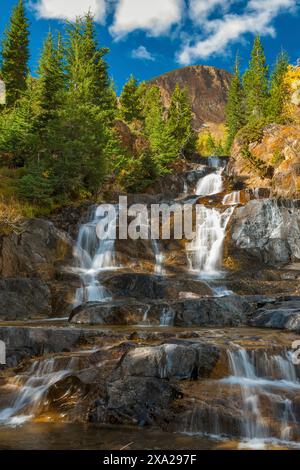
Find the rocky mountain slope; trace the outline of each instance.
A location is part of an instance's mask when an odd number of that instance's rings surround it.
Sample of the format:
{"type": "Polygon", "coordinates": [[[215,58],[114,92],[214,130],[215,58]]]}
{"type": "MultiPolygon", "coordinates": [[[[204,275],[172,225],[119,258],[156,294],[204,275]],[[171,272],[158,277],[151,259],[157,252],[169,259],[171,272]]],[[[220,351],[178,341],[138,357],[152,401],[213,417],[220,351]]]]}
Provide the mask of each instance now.
{"type": "Polygon", "coordinates": [[[264,130],[263,135],[260,141],[253,142],[248,146],[253,159],[246,158],[243,152],[243,144],[242,139],[236,138],[232,151],[232,157],[230,161],[228,170],[230,174],[243,182],[247,187],[252,188],[262,187],[271,189],[274,196],[278,197],[293,198],[298,199],[300,196],[300,127],[298,124],[276,125],[268,125],[264,130]],[[267,171],[263,173],[259,167],[254,164],[260,162],[267,171]]]}
{"type": "Polygon", "coordinates": [[[197,130],[205,123],[220,123],[224,122],[225,116],[225,110],[226,98],[231,76],[227,71],[208,66],[191,66],[175,70],[155,78],[152,82],[159,86],[163,99],[164,105],[168,107],[172,93],[177,83],[181,88],[188,87],[194,115],[194,123],[197,130]]]}

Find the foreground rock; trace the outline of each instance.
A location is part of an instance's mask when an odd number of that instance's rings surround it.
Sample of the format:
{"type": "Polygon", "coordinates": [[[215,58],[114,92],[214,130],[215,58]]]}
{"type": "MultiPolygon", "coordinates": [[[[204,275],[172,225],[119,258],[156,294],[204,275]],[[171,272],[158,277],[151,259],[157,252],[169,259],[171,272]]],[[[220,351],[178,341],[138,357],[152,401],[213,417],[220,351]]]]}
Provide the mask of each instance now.
{"type": "Polygon", "coordinates": [[[237,257],[236,248],[242,254],[257,258],[262,262],[272,266],[280,264],[285,264],[300,259],[300,203],[297,201],[280,201],[279,200],[256,200],[250,201],[247,205],[236,210],[234,217],[231,223],[231,252],[237,257]]]}
{"type": "Polygon", "coordinates": [[[83,305],[74,310],[70,317],[70,323],[101,325],[107,324],[114,325],[128,325],[149,324],[167,326],[173,325],[178,327],[185,326],[238,326],[247,323],[247,315],[251,313],[252,309],[251,305],[245,300],[235,295],[221,298],[210,298],[188,299],[174,302],[168,301],[155,301],[147,303],[139,302],[128,300],[106,303],[91,303],[83,305]]]}
{"type": "Polygon", "coordinates": [[[300,297],[290,298],[279,300],[266,305],[259,309],[254,316],[249,322],[251,326],[277,329],[281,329],[300,332],[300,297]]]}

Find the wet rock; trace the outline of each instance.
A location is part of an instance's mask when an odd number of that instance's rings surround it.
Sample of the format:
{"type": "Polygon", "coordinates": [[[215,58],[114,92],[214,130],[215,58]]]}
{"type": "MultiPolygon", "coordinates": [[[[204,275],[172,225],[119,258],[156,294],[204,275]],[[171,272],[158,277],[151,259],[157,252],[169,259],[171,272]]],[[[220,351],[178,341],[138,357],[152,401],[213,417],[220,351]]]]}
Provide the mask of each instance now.
{"type": "Polygon", "coordinates": [[[253,200],[243,207],[237,210],[231,223],[231,252],[236,256],[236,249],[240,252],[259,259],[262,262],[272,266],[289,263],[291,261],[300,259],[300,208],[297,201],[257,200],[253,200]]]}
{"type": "Polygon", "coordinates": [[[189,299],[173,304],[172,307],[176,312],[176,316],[174,322],[175,326],[238,326],[245,323],[247,316],[251,311],[251,307],[249,303],[241,298],[242,297],[232,295],[227,297],[217,298],[189,299]]]}
{"type": "Polygon", "coordinates": [[[129,301],[125,303],[123,302],[95,303],[91,302],[92,303],[85,304],[75,309],[72,313],[69,320],[71,323],[97,325],[122,325],[141,323],[146,312],[149,308],[147,305],[138,303],[133,301],[129,301]]]}
{"type": "Polygon", "coordinates": [[[281,300],[268,304],[261,308],[256,312],[254,316],[249,322],[250,325],[254,327],[262,327],[278,329],[283,329],[291,331],[300,331],[300,300],[299,296],[288,300],[281,300]]]}
{"type": "Polygon", "coordinates": [[[0,328],[0,340],[5,342],[6,347],[7,365],[10,367],[16,366],[19,362],[25,358],[30,358],[44,355],[42,354],[57,353],[71,351],[80,345],[85,343],[97,333],[90,330],[77,329],[68,327],[63,328],[49,327],[30,327],[4,326],[0,328]]]}
{"type": "Polygon", "coordinates": [[[196,379],[199,377],[208,376],[215,365],[219,356],[217,348],[209,344],[200,342],[192,344],[182,342],[182,344],[164,344],[160,346],[152,347],[142,347],[129,351],[122,361],[119,372],[122,377],[127,376],[154,377],[164,379],[196,379]]]}
{"type": "Polygon", "coordinates": [[[239,297],[235,295],[221,298],[208,298],[188,299],[177,301],[171,301],[165,300],[157,301],[137,302],[130,299],[125,299],[122,301],[103,303],[91,303],[85,304],[75,309],[72,313],[69,321],[73,323],[88,324],[135,325],[143,323],[152,325],[175,326],[179,327],[188,326],[238,326],[247,322],[247,316],[252,310],[251,304],[239,297]]]}
{"type": "Polygon", "coordinates": [[[154,378],[149,378],[133,377],[129,376],[109,383],[107,389],[107,395],[106,399],[97,403],[90,412],[90,421],[113,424],[138,424],[149,425],[158,424],[162,427],[171,417],[171,413],[169,407],[173,400],[178,397],[179,391],[167,382],[154,378]]]}
{"type": "Polygon", "coordinates": [[[22,320],[35,317],[47,316],[51,314],[51,295],[48,286],[42,281],[38,279],[25,279],[18,278],[16,279],[0,279],[0,320],[22,320]]]}

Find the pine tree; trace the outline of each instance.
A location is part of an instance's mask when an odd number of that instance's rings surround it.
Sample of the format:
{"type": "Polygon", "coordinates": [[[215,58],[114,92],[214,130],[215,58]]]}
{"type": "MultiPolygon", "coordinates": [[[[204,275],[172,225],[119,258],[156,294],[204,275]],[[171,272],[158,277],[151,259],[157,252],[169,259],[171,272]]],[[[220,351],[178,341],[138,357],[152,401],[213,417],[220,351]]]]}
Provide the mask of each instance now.
{"type": "Polygon", "coordinates": [[[149,141],[151,151],[153,156],[153,160],[157,166],[157,172],[164,172],[164,150],[167,145],[165,138],[166,127],[164,117],[164,108],[163,108],[160,90],[157,85],[152,85],[146,89],[143,104],[144,131],[146,137],[149,141]]]}
{"type": "Polygon", "coordinates": [[[70,91],[76,95],[78,99],[100,106],[102,110],[106,112],[108,118],[113,119],[116,112],[116,96],[108,75],[108,66],[103,57],[110,51],[106,48],[100,48],[97,43],[93,16],[89,13],[82,18],[78,18],[74,23],[68,25],[67,30],[67,71],[70,87],[70,91]]]}
{"type": "Polygon", "coordinates": [[[265,117],[267,113],[268,95],[268,75],[269,69],[266,63],[266,59],[263,47],[259,36],[255,38],[249,68],[246,72],[243,78],[245,94],[246,114],[247,120],[260,119],[265,117]]]}
{"type": "Polygon", "coordinates": [[[285,81],[285,77],[289,67],[288,56],[286,52],[282,51],[279,55],[273,71],[271,79],[270,92],[270,97],[268,105],[268,117],[271,122],[280,122],[284,118],[283,114],[285,105],[289,92],[288,87],[285,81]]]}
{"type": "Polygon", "coordinates": [[[59,35],[57,39],[57,43],[55,46],[52,33],[49,33],[46,39],[38,68],[38,77],[36,89],[37,101],[39,109],[39,114],[38,118],[40,126],[45,126],[50,118],[54,118],[58,109],[62,104],[63,98],[63,93],[65,86],[65,78],[63,64],[63,57],[61,36],[59,35]]]}
{"type": "Polygon", "coordinates": [[[226,126],[228,133],[226,148],[227,151],[230,151],[233,141],[238,131],[245,125],[246,121],[245,117],[244,94],[243,88],[240,76],[239,65],[239,58],[237,55],[234,70],[234,74],[231,81],[228,93],[226,109],[226,126]]]}
{"type": "Polygon", "coordinates": [[[122,119],[129,124],[135,120],[139,120],[141,117],[141,106],[138,81],[132,74],[129,79],[126,84],[125,84],[120,97],[120,103],[121,107],[120,110],[122,119]]]}
{"type": "Polygon", "coordinates": [[[1,77],[6,85],[6,102],[8,107],[13,106],[22,95],[26,89],[26,81],[28,73],[29,47],[29,24],[27,19],[23,0],[19,0],[19,1],[12,14],[10,24],[5,33],[2,50],[1,73],[1,77]]]}
{"type": "Polygon", "coordinates": [[[193,129],[192,114],[191,106],[187,90],[185,89],[182,90],[177,84],[172,94],[170,106],[168,112],[166,130],[166,137],[170,142],[170,158],[175,159],[181,156],[185,156],[194,152],[196,144],[196,134],[193,129]]]}

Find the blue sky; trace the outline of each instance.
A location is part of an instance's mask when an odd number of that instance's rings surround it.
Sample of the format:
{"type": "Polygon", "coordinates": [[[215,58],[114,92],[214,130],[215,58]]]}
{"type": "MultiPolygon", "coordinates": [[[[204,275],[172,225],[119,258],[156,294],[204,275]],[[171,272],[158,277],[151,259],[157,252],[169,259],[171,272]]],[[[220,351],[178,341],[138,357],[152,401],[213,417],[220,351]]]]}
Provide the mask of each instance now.
{"type": "MultiPolygon", "coordinates": [[[[300,56],[300,0],[25,0],[31,25],[31,71],[35,71],[43,40],[48,31],[63,30],[63,18],[71,20],[91,8],[97,21],[98,38],[101,45],[108,46],[111,51],[107,58],[110,66],[110,73],[114,80],[119,91],[131,73],[135,74],[141,81],[182,66],[197,64],[211,65],[231,70],[235,55],[238,50],[242,60],[242,69],[247,65],[254,35],[261,34],[270,66],[274,63],[278,52],[283,48],[287,50],[291,62],[295,63],[300,56]]],[[[0,0],[0,35],[2,34],[10,16],[11,10],[18,0],[0,0]]]]}

